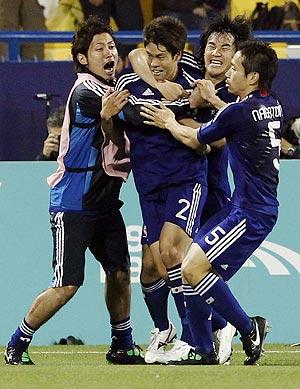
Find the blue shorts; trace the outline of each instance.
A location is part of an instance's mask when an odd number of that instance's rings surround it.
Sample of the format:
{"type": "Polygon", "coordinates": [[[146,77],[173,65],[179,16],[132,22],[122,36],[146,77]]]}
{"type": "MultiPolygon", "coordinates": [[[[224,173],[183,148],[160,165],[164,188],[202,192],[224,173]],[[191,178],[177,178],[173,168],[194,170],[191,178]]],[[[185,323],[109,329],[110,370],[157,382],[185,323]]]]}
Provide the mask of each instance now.
{"type": "Polygon", "coordinates": [[[194,239],[194,243],[197,243],[205,253],[214,270],[226,281],[230,279],[242,266],[250,256],[260,245],[265,239],[275,225],[277,219],[277,215],[270,215],[229,205],[210,218],[206,224],[200,229],[194,239]]]}
{"type": "Polygon", "coordinates": [[[150,245],[159,240],[162,228],[165,222],[169,222],[177,225],[185,231],[187,235],[193,238],[199,229],[199,223],[201,214],[207,195],[207,187],[197,182],[190,182],[182,184],[169,186],[160,190],[155,199],[146,199],[140,196],[140,204],[144,223],[143,232],[142,243],[146,243],[150,245]]]}
{"type": "Polygon", "coordinates": [[[216,188],[212,189],[208,187],[207,199],[206,200],[201,216],[201,221],[200,225],[203,226],[208,220],[210,218],[226,206],[230,204],[230,194],[228,197],[228,193],[220,188],[216,188]]]}

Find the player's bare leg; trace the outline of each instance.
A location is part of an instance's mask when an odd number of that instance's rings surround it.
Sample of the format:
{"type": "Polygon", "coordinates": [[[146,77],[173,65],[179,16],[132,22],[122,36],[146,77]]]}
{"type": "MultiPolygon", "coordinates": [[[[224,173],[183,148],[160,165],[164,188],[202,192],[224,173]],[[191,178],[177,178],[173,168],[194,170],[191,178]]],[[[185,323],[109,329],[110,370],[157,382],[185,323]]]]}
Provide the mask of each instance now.
{"type": "Polygon", "coordinates": [[[168,271],[169,284],[176,306],[179,315],[181,320],[182,328],[182,333],[180,339],[176,341],[171,352],[181,353],[182,349],[189,348],[193,342],[188,323],[183,293],[181,273],[181,263],[192,241],[192,240],[181,227],[169,222],[165,222],[160,235],[159,248],[162,260],[168,271]]]}
{"type": "Polygon", "coordinates": [[[49,288],[41,293],[34,301],[20,326],[16,330],[9,341],[5,354],[5,359],[6,363],[14,365],[26,364],[30,365],[34,364],[30,358],[27,350],[29,345],[36,330],[45,323],[62,307],[72,298],[78,289],[78,286],[65,286],[63,287],[49,288]]]}

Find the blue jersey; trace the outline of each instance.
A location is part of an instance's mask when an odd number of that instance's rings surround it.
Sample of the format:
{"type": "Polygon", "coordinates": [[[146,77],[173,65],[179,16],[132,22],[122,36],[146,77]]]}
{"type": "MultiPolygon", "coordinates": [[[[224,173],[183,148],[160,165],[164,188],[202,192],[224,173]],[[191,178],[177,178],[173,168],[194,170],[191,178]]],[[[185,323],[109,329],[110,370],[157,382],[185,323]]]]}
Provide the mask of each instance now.
{"type": "MultiPolygon", "coordinates": [[[[208,162],[208,187],[210,192],[217,189],[221,191],[227,198],[231,197],[231,193],[229,184],[228,179],[227,171],[228,163],[228,149],[226,145],[221,149],[214,148],[207,156],[208,162]]],[[[232,94],[228,92],[228,88],[224,80],[215,86],[216,91],[216,95],[224,102],[229,103],[236,101],[237,97],[232,94]]],[[[197,114],[196,119],[201,123],[205,123],[210,121],[214,118],[218,111],[217,108],[205,107],[197,110],[197,114]]]]}
{"type": "MultiPolygon", "coordinates": [[[[225,197],[230,197],[231,193],[227,175],[228,157],[228,151],[226,146],[222,149],[214,149],[207,155],[208,165],[208,188],[210,192],[217,189],[224,193],[225,197]]],[[[218,111],[215,107],[211,107],[196,108],[195,120],[201,123],[205,123],[210,121],[214,118],[218,111]]],[[[234,102],[238,98],[229,92],[225,80],[215,85],[216,95],[223,101],[227,103],[234,102]]],[[[194,56],[191,54],[184,52],[184,53],[180,61],[186,69],[188,66],[198,72],[198,79],[203,79],[205,75],[201,71],[200,67],[194,56]]]]}
{"type": "Polygon", "coordinates": [[[63,127],[61,142],[66,151],[63,155],[63,173],[60,178],[51,188],[50,195],[50,211],[57,212],[65,211],[70,211],[90,213],[105,214],[113,209],[119,209],[122,203],[119,199],[119,194],[122,183],[122,179],[117,177],[109,176],[104,170],[102,164],[102,149],[104,145],[104,136],[101,130],[101,120],[100,113],[103,95],[107,92],[109,86],[102,81],[95,78],[87,74],[79,74],[78,77],[84,78],[88,78],[81,82],[77,80],[70,95],[66,114],[69,118],[69,124],[67,128],[63,127]]]}
{"type": "MultiPolygon", "coordinates": [[[[208,190],[207,202],[206,203],[201,216],[201,225],[215,213],[217,212],[230,201],[231,191],[228,179],[228,148],[226,145],[221,149],[213,148],[207,156],[208,166],[207,180],[208,190]]],[[[218,111],[215,107],[203,107],[201,108],[197,108],[194,117],[198,122],[203,123],[209,122],[214,118],[218,111]]],[[[215,85],[216,95],[224,102],[229,103],[237,100],[237,97],[227,91],[228,89],[225,80],[215,85]]],[[[184,53],[180,61],[185,65],[198,70],[199,74],[199,79],[203,79],[204,75],[199,66],[199,65],[194,56],[188,53],[184,53]]]]}
{"type": "Polygon", "coordinates": [[[233,204],[241,208],[250,209],[270,214],[277,215],[278,209],[277,191],[279,168],[280,131],[283,120],[282,107],[274,97],[262,94],[258,91],[255,91],[239,102],[230,104],[220,111],[212,121],[204,125],[198,132],[198,138],[201,143],[209,143],[225,137],[229,150],[229,159],[233,172],[235,187],[232,200],[233,204]]]}
{"type": "MultiPolygon", "coordinates": [[[[130,69],[126,69],[120,76],[116,85],[117,90],[129,89],[130,95],[128,104],[124,107],[123,112],[127,126],[127,130],[130,143],[130,160],[137,190],[140,194],[149,198],[156,195],[156,192],[160,189],[172,185],[196,180],[198,182],[206,185],[207,165],[206,159],[197,155],[195,151],[176,140],[167,130],[163,130],[157,127],[145,125],[143,122],[144,118],[140,114],[140,108],[142,104],[146,102],[158,106],[162,100],[162,96],[158,90],[151,87],[130,69]]],[[[191,89],[191,85],[198,77],[198,72],[193,72],[190,68],[187,72],[179,63],[177,76],[174,82],[178,83],[186,89],[191,89]]],[[[166,104],[175,114],[177,118],[181,117],[185,117],[189,108],[189,103],[187,99],[183,99],[173,102],[166,102],[166,104]]]]}

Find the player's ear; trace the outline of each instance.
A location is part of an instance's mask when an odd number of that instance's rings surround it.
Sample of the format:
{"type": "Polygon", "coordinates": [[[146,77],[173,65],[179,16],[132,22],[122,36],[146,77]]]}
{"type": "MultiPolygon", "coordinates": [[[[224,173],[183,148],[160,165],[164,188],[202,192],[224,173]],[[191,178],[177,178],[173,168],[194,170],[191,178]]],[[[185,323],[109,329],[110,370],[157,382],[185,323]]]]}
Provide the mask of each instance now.
{"type": "Polygon", "coordinates": [[[259,83],[259,73],[257,72],[250,72],[248,75],[250,79],[250,85],[258,85],[259,83]]]}
{"type": "Polygon", "coordinates": [[[81,53],[78,53],[77,56],[77,58],[81,65],[87,65],[88,63],[87,59],[85,55],[81,53]]]}
{"type": "Polygon", "coordinates": [[[175,54],[174,57],[175,60],[178,61],[180,60],[182,53],[183,52],[179,52],[175,54]]]}

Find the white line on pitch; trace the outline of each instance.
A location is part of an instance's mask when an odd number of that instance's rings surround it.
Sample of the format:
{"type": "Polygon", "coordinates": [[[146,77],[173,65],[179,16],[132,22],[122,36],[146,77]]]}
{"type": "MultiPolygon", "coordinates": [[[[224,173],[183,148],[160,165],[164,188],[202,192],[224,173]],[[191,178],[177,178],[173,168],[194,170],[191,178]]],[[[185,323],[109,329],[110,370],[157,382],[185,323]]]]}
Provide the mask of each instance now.
{"type": "MultiPolygon", "coordinates": [[[[106,352],[98,351],[31,351],[30,354],[77,354],[106,354],[106,352]]],[[[269,353],[282,354],[289,354],[300,353],[300,350],[287,350],[283,351],[277,350],[265,350],[264,352],[265,354],[269,353]]],[[[241,351],[237,350],[239,351],[234,351],[234,353],[243,353],[245,352],[241,351]]]]}

